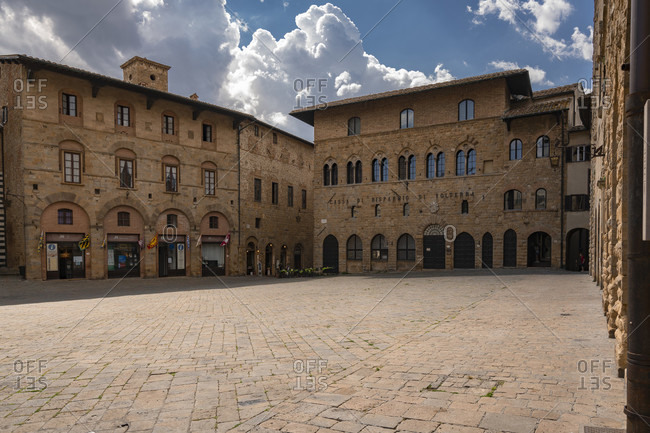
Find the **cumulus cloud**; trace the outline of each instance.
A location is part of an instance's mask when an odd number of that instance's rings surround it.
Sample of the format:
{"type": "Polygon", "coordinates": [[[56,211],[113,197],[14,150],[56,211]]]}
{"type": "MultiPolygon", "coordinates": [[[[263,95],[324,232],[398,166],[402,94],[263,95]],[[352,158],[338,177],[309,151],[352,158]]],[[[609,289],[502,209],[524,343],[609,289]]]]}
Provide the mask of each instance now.
{"type": "Polygon", "coordinates": [[[432,74],[388,66],[364,50],[359,29],[341,9],[329,3],[312,7],[295,17],[295,28],[278,38],[265,29],[256,29],[248,45],[240,46],[241,35],[250,28],[224,0],[174,2],[161,0],[126,0],[120,4],[97,25],[111,7],[101,0],[88,0],[81,9],[78,0],[58,0],[54,2],[43,2],[39,0],[0,0],[0,27],[4,30],[0,45],[1,53],[24,53],[58,62],[68,53],[64,63],[116,77],[121,77],[120,64],[136,54],[171,66],[169,83],[170,91],[184,95],[197,93],[202,100],[245,111],[305,137],[311,137],[311,128],[287,115],[292,109],[342,98],[454,79],[452,73],[439,63],[432,74]],[[94,31],[83,37],[95,25],[94,31]],[[64,13],[74,9],[75,14],[64,13]]]}
{"type": "Polygon", "coordinates": [[[543,49],[559,59],[570,57],[580,58],[591,62],[592,56],[593,27],[588,26],[588,34],[582,32],[578,27],[574,28],[570,43],[556,36],[562,24],[574,10],[573,6],[566,0],[480,0],[476,8],[467,6],[467,11],[473,15],[473,23],[478,24],[483,23],[488,15],[497,15],[499,19],[508,23],[520,33],[531,40],[541,44],[543,49]]]}
{"type": "Polygon", "coordinates": [[[267,30],[257,30],[250,45],[233,49],[234,60],[229,64],[229,71],[221,92],[222,98],[236,108],[249,112],[266,120],[275,119],[282,127],[300,128],[296,121],[285,114],[292,109],[333,100],[389,90],[416,86],[453,79],[453,75],[439,63],[432,74],[428,75],[420,71],[393,68],[383,64],[374,56],[364,51],[359,30],[349,17],[338,7],[328,3],[321,6],[314,5],[295,18],[296,28],[277,40],[267,30]]]}
{"type": "Polygon", "coordinates": [[[528,70],[531,82],[533,84],[548,86],[552,86],[555,84],[546,78],[546,72],[540,68],[527,65],[522,67],[521,67],[515,62],[511,62],[500,60],[495,61],[491,61],[489,65],[495,69],[500,70],[526,69],[528,70]]]}

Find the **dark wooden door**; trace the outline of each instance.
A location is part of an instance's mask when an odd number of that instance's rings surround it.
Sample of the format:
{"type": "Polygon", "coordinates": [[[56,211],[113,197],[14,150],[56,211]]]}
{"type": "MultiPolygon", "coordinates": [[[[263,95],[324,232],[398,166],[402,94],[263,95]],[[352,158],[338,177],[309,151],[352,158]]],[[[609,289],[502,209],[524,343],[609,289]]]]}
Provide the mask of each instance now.
{"type": "Polygon", "coordinates": [[[475,243],[473,237],[467,233],[460,233],[454,242],[454,269],[471,269],[475,268],[475,243]]]}
{"type": "Polygon", "coordinates": [[[328,235],[325,239],[323,243],[323,267],[333,268],[327,272],[334,273],[339,273],[339,245],[337,239],[332,235],[328,235]]]}
{"type": "Polygon", "coordinates": [[[436,235],[434,236],[423,236],[423,269],[445,269],[445,240],[443,235],[436,235]]]}
{"type": "Polygon", "coordinates": [[[517,236],[515,231],[510,229],[504,233],[503,254],[503,267],[517,267],[517,236]]]}
{"type": "Polygon", "coordinates": [[[482,239],[482,268],[493,268],[493,236],[489,233],[485,233],[482,239]]]}

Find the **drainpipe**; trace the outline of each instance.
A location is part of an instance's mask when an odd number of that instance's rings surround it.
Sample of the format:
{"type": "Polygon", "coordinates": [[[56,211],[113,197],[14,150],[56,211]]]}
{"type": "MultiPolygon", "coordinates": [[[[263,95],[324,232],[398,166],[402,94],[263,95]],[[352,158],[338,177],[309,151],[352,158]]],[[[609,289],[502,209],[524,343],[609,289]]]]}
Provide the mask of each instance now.
{"type": "Polygon", "coordinates": [[[627,404],[624,411],[627,416],[627,433],[650,433],[650,242],[642,240],[643,195],[644,119],[644,104],[650,97],[650,41],[648,37],[650,29],[650,4],[645,0],[631,0],[630,47],[629,93],[625,102],[626,135],[625,142],[628,169],[627,186],[628,282],[628,319],[627,386],[627,404]]]}
{"type": "Polygon", "coordinates": [[[564,235],[565,227],[565,162],[566,158],[565,137],[565,130],[564,113],[560,112],[561,124],[561,134],[560,157],[561,175],[560,210],[561,214],[560,249],[560,268],[566,269],[564,254],[565,233],[564,235]]]}

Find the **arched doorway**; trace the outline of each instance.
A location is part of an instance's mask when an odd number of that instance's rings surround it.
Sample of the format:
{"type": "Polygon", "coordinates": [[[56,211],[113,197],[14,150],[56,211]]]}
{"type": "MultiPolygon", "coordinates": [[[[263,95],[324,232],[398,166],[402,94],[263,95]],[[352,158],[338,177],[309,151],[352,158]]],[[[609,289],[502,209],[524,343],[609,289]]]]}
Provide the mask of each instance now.
{"type": "Polygon", "coordinates": [[[427,227],[424,232],[423,241],[423,269],[445,269],[445,249],[444,228],[439,225],[435,224],[427,227]]]}
{"type": "Polygon", "coordinates": [[[332,268],[331,273],[339,273],[339,249],[338,240],[332,235],[328,235],[325,239],[323,243],[323,267],[332,268]]]}
{"type": "Polygon", "coordinates": [[[299,243],[294,247],[293,260],[293,268],[296,269],[302,269],[302,247],[299,243]]]}
{"type": "Polygon", "coordinates": [[[282,245],[281,249],[280,260],[280,269],[286,269],[287,267],[287,245],[282,245]]]}
{"type": "Polygon", "coordinates": [[[482,240],[482,268],[493,268],[493,236],[488,232],[483,235],[482,240]]]}
{"type": "Polygon", "coordinates": [[[528,267],[551,267],[551,247],[552,241],[550,236],[544,232],[536,232],[528,237],[528,267]]]}
{"type": "Polygon", "coordinates": [[[273,247],[272,243],[268,243],[265,249],[265,264],[264,275],[269,276],[273,275],[273,247]]]}
{"type": "Polygon", "coordinates": [[[255,263],[256,247],[253,242],[249,242],[247,246],[246,253],[246,271],[247,275],[255,275],[255,263]]]}
{"type": "Polygon", "coordinates": [[[475,242],[473,238],[469,233],[463,232],[457,236],[454,242],[454,269],[471,269],[475,268],[475,242]]]}
{"type": "Polygon", "coordinates": [[[103,221],[106,257],[107,274],[108,278],[141,277],[141,272],[141,249],[141,245],[144,245],[144,220],[137,210],[128,206],[117,206],[108,211],[103,221]]]}
{"type": "Polygon", "coordinates": [[[582,228],[570,230],[567,236],[566,259],[566,270],[577,271],[582,270],[587,271],[589,268],[589,230],[582,228]],[[583,259],[581,259],[580,254],[582,254],[583,259]]]}
{"type": "Polygon", "coordinates": [[[515,230],[510,229],[505,232],[504,236],[503,247],[503,267],[517,267],[517,236],[515,230]]]}

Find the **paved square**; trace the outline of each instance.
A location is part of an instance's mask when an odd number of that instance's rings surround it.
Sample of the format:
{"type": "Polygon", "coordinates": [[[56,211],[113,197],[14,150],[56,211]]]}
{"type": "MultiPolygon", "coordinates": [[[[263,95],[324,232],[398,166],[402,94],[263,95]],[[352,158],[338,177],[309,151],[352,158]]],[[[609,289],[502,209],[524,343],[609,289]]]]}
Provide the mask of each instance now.
{"type": "Polygon", "coordinates": [[[253,431],[377,433],[395,431],[448,433],[509,432],[520,433],[581,432],[584,425],[624,428],[624,380],[617,378],[613,357],[613,342],[607,338],[599,291],[587,275],[548,271],[525,272],[497,271],[499,278],[485,271],[433,273],[390,274],[281,280],[243,277],[224,278],[227,288],[216,279],[124,280],[105,299],[101,299],[117,281],[31,282],[0,279],[0,432],[200,432],[253,431]]]}

